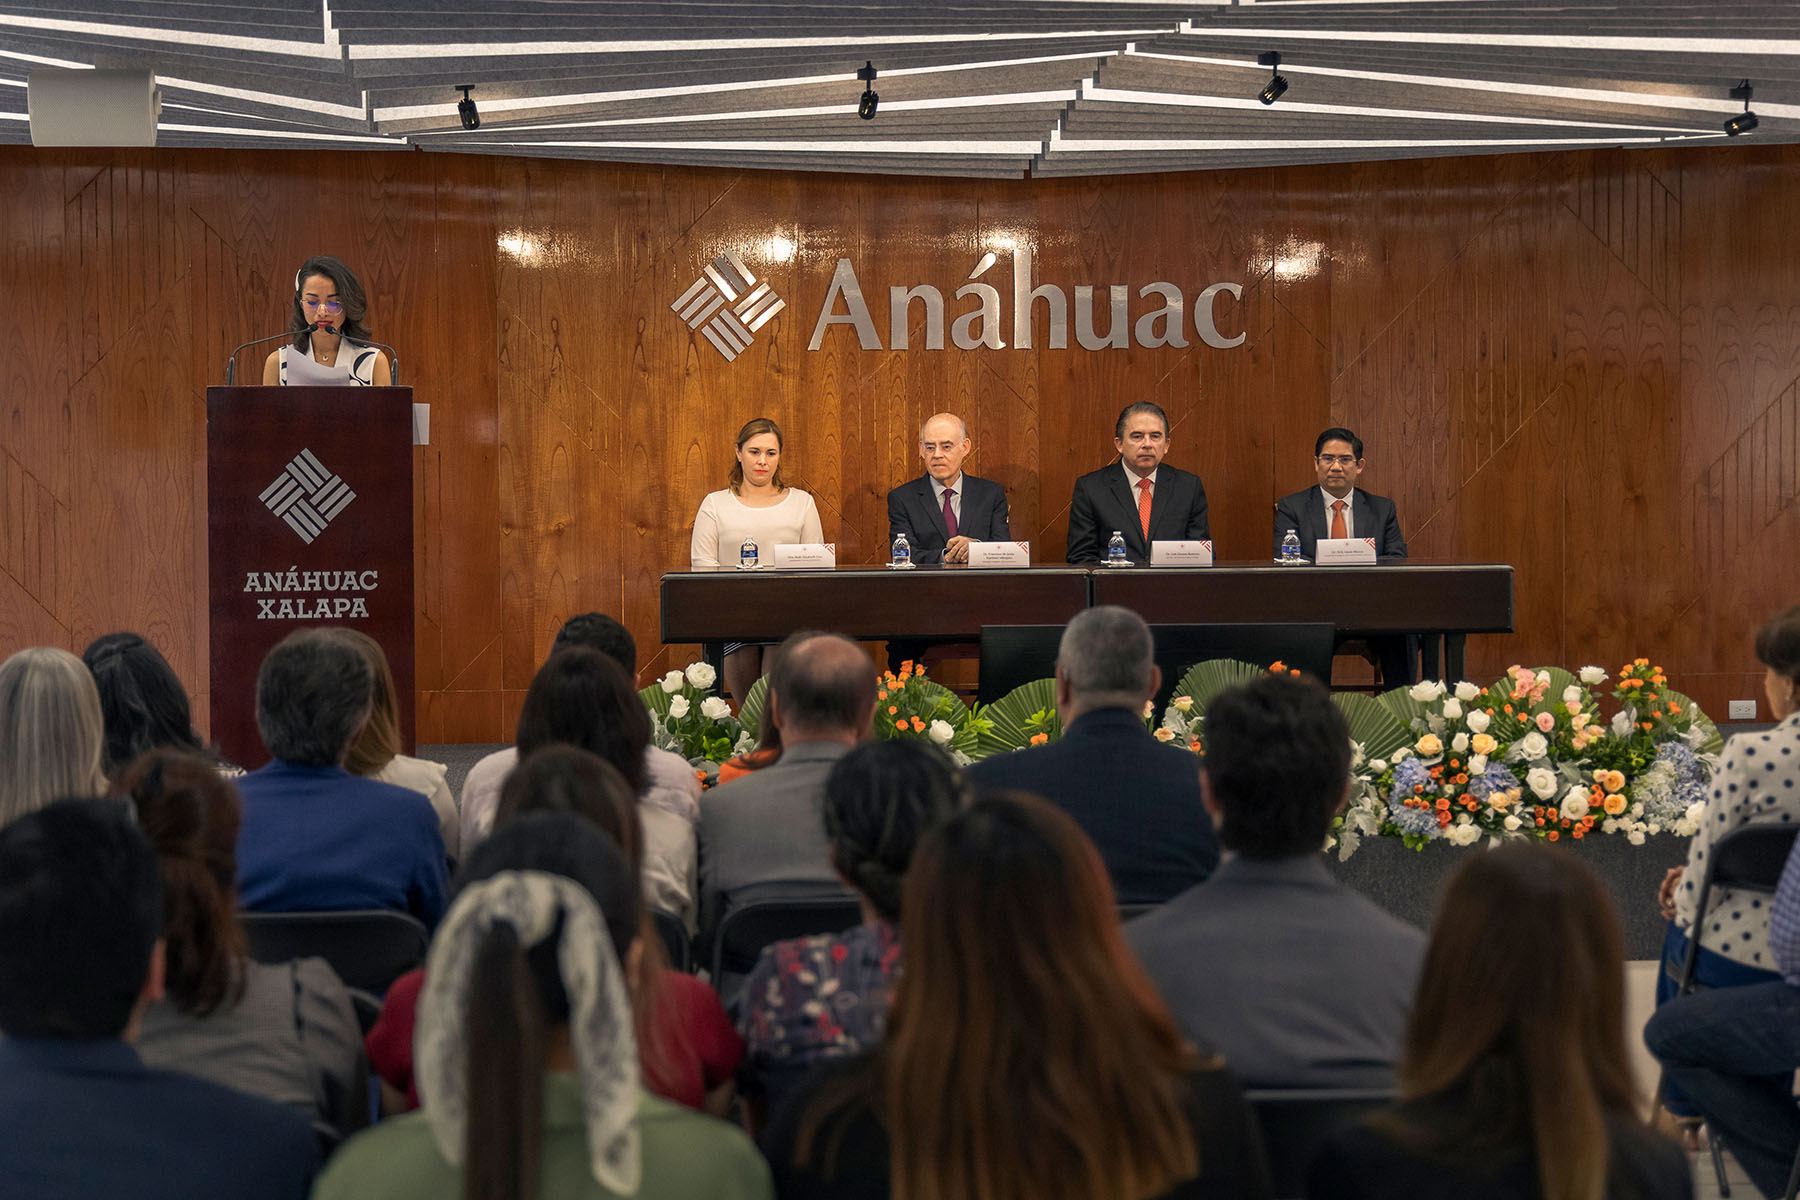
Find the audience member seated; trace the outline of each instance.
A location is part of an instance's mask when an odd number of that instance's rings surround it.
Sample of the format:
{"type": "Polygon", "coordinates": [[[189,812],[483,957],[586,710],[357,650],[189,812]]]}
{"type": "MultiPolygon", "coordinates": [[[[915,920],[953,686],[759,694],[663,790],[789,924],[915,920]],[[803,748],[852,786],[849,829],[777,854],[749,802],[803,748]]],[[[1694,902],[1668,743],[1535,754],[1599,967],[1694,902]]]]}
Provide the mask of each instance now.
{"type": "Polygon", "coordinates": [[[830,633],[796,632],[783,643],[771,672],[763,720],[778,727],[784,748],[779,762],[709,791],[702,797],[700,828],[700,944],[704,961],[719,922],[734,904],[774,895],[842,894],[844,888],[833,865],[823,819],[825,782],[834,765],[871,730],[876,698],[876,670],[864,651],[849,639],[830,633]]]}
{"type": "Polygon", "coordinates": [[[1256,1088],[1391,1087],[1426,936],[1335,880],[1320,857],[1334,816],[1348,798],[1351,743],[1346,720],[1323,687],[1310,679],[1266,676],[1217,696],[1206,709],[1202,794],[1227,856],[1210,879],[1127,925],[1124,932],[1188,1039],[1219,1049],[1245,1086],[1256,1088]]]}
{"type": "Polygon", "coordinates": [[[316,957],[269,965],[250,960],[235,905],[236,845],[242,813],[235,790],[208,759],[169,750],[152,750],[124,768],[117,785],[134,806],[139,826],[152,841],[161,869],[164,895],[165,991],[144,1013],[137,1051],[147,1064],[198,1076],[284,1105],[312,1121],[331,1144],[342,1130],[362,1124],[350,1118],[359,1103],[366,1119],[367,1095],[360,1095],[362,1036],[349,995],[329,964],[316,957]]]}
{"type": "MultiPolygon", "coordinates": [[[[1674,997],[1679,986],[1674,975],[1684,963],[1697,918],[1698,891],[1705,877],[1709,853],[1718,840],[1746,825],[1800,822],[1800,718],[1796,693],[1800,686],[1800,605],[1773,618],[1758,633],[1755,645],[1758,659],[1765,667],[1765,692],[1777,726],[1767,732],[1738,734],[1725,750],[1721,769],[1714,774],[1705,815],[1691,842],[1685,866],[1670,870],[1658,894],[1659,907],[1670,921],[1662,954],[1665,969],[1658,973],[1656,996],[1659,1007],[1674,997]]],[[[1700,987],[1719,988],[1773,982],[1781,978],[1769,948],[1769,908],[1762,897],[1720,885],[1711,891],[1693,977],[1700,987]]],[[[1700,1117],[1671,1080],[1665,1080],[1662,1101],[1679,1123],[1692,1131],[1700,1117]]]]}
{"type": "Polygon", "coordinates": [[[447,882],[444,849],[430,802],[413,790],[352,775],[341,764],[370,710],[372,675],[363,657],[329,629],[307,629],[286,637],[265,656],[257,680],[257,725],[272,762],[238,780],[244,815],[238,844],[239,900],[245,909],[264,912],[331,911],[386,908],[408,912],[433,926],[443,910],[447,882]]]}
{"type": "Polygon", "coordinates": [[[1020,789],[1041,795],[1071,815],[1098,848],[1122,904],[1158,904],[1207,879],[1220,856],[1211,822],[1201,803],[1198,760],[1190,751],[1156,741],[1147,730],[1143,714],[1162,681],[1148,627],[1136,614],[1117,606],[1099,606],[1079,613],[1063,632],[1055,674],[1058,713],[1064,733],[1058,742],[983,759],[967,769],[971,782],[982,787],[1020,789]]]}
{"type": "MultiPolygon", "coordinates": [[[[637,1033],[646,1086],[655,1094],[684,1105],[721,1115],[729,1108],[734,1092],[734,1075],[744,1047],[712,988],[695,976],[668,968],[652,926],[646,925],[643,977],[637,1004],[637,1033]]],[[[594,825],[620,845],[634,873],[640,872],[643,849],[639,820],[640,808],[628,783],[612,766],[584,749],[556,743],[533,751],[507,776],[496,820],[502,829],[524,813],[568,812],[594,825]]],[[[413,1065],[415,1006],[425,978],[422,969],[403,975],[388,991],[380,1017],[366,1040],[371,1062],[385,1083],[394,1089],[388,1108],[417,1107],[413,1065]]]]}
{"type": "Polygon", "coordinates": [[[571,813],[533,813],[497,829],[468,856],[455,902],[433,942],[420,1003],[416,1066],[423,1111],[383,1121],[342,1147],[321,1178],[313,1199],[581,1196],[737,1200],[772,1196],[768,1171],[745,1135],[733,1126],[655,1097],[642,1088],[631,1002],[645,951],[642,888],[619,849],[601,832],[571,813]]]}
{"type": "MultiPolygon", "coordinates": [[[[695,919],[695,865],[700,786],[694,771],[681,756],[649,744],[648,716],[640,749],[641,769],[613,762],[634,785],[645,836],[645,894],[650,905],[682,916],[691,930],[695,919]]],[[[624,744],[618,734],[627,722],[635,732],[638,713],[601,704],[608,697],[594,697],[595,706],[579,712],[560,712],[554,705],[534,710],[531,729],[524,730],[526,714],[522,712],[516,746],[492,753],[473,765],[463,785],[461,802],[462,848],[465,853],[493,828],[502,785],[529,743],[565,742],[592,750],[610,761],[624,744]]],[[[625,672],[628,694],[637,684],[637,653],[634,638],[618,621],[592,611],[572,618],[561,627],[551,648],[551,658],[566,649],[588,648],[608,657],[625,672]]],[[[644,708],[634,693],[629,702],[639,713],[644,708]]]]}
{"type": "Polygon", "coordinates": [[[459,856],[460,831],[458,810],[447,781],[447,765],[402,754],[403,743],[399,726],[399,703],[391,670],[383,649],[374,639],[357,629],[339,628],[332,631],[362,656],[372,672],[371,712],[346,753],[345,768],[355,775],[401,786],[426,796],[435,812],[447,857],[453,861],[459,856]]]}
{"type": "Polygon", "coordinates": [[[102,712],[94,681],[82,661],[66,651],[50,647],[30,647],[16,652],[0,664],[0,825],[42,807],[59,797],[93,795],[104,791],[105,781],[101,766],[104,738],[102,712]]]}
{"type": "Polygon", "coordinates": [[[0,1161],[7,1200],[67,1200],[72,1197],[131,1197],[135,1200],[228,1200],[306,1197],[317,1153],[306,1119],[276,1104],[183,1074],[148,1068],[131,1046],[146,1006],[161,997],[164,977],[162,894],[155,852],[117,800],[63,800],[17,818],[0,831],[0,1161]]]}
{"type": "Polygon", "coordinates": [[[1399,1071],[1399,1103],[1328,1135],[1307,1171],[1307,1195],[1315,1200],[1465,1200],[1470,1197],[1531,1200],[1676,1200],[1693,1194],[1689,1163],[1679,1147],[1644,1125],[1624,1043],[1622,938],[1613,904],[1601,880],[1571,853],[1543,845],[1516,843],[1470,856],[1446,884],[1437,909],[1399,1071]]]}
{"type": "Polygon", "coordinates": [[[861,902],[864,922],[842,933],[785,941],[765,948],[741,995],[741,1027],[745,1037],[748,1073],[762,1082],[768,1100],[775,1101],[782,1087],[822,1060],[855,1056],[874,1049],[883,1037],[891,990],[899,971],[902,886],[917,842],[925,832],[955,812],[960,802],[960,784],[954,764],[937,748],[912,740],[860,744],[837,762],[826,781],[824,819],[833,865],[861,902]]]}
{"type": "Polygon", "coordinates": [[[241,768],[225,763],[193,727],[189,697],[180,679],[156,647],[136,633],[120,632],[101,636],[88,645],[81,657],[96,683],[104,722],[105,740],[101,767],[110,778],[140,755],[154,749],[166,749],[200,756],[229,777],[243,774],[241,768]]]}
{"type": "Polygon", "coordinates": [[[782,1197],[1029,1197],[1033,1200],[1144,1200],[1147,1196],[1265,1198],[1272,1191],[1258,1129],[1235,1079],[1217,1058],[1200,1058],[1184,1041],[1121,938],[1112,887],[1095,849],[1069,817],[1036,797],[1018,793],[987,794],[925,835],[906,874],[902,923],[906,960],[882,1047],[872,1056],[822,1068],[774,1118],[763,1141],[782,1197]]]}

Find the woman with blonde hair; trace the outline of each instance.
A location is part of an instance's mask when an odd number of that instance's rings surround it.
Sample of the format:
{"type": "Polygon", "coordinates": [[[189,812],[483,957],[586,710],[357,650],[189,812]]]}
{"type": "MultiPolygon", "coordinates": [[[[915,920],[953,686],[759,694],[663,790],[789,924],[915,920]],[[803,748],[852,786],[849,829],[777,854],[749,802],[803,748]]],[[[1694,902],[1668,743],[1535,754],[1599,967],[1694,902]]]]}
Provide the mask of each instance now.
{"type": "Polygon", "coordinates": [[[1469,858],[1446,885],[1434,920],[1399,1070],[1400,1102],[1329,1137],[1308,1169],[1307,1194],[1313,1200],[1461,1200],[1465,1197],[1531,1200],[1675,1200],[1693,1193],[1688,1161],[1680,1148],[1645,1125],[1625,1049],[1622,940],[1613,904],[1599,878],[1570,853],[1535,844],[1514,844],[1469,858]]]}
{"type": "Polygon", "coordinates": [[[30,647],[16,652],[0,665],[0,826],[61,798],[97,796],[106,790],[101,760],[105,739],[104,722],[95,681],[80,657],[54,647],[30,647]]]}

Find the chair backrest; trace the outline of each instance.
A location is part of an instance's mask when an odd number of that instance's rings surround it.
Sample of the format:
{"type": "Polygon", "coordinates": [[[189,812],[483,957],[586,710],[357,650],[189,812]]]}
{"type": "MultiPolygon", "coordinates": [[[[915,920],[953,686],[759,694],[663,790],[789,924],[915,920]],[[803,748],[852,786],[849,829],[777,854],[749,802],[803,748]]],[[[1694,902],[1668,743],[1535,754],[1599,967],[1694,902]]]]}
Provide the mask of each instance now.
{"type": "Polygon", "coordinates": [[[861,904],[853,895],[756,899],[729,910],[719,923],[712,956],[712,981],[718,989],[726,976],[748,975],[764,947],[779,941],[807,936],[841,932],[862,922],[861,904]]]}
{"type": "Polygon", "coordinates": [[[1738,828],[1718,839],[1712,846],[1696,898],[1695,935],[1689,938],[1687,951],[1677,978],[1678,991],[1684,994],[1691,990],[1702,940],[1701,935],[1714,886],[1773,893],[1794,846],[1797,830],[1792,824],[1752,823],[1738,828]]]}
{"type": "Polygon", "coordinates": [[[1128,922],[1155,910],[1160,907],[1160,903],[1140,902],[1138,903],[1121,903],[1117,905],[1118,915],[1121,923],[1128,922]]]}
{"type": "Polygon", "coordinates": [[[240,913],[248,938],[251,957],[260,962],[277,963],[310,956],[324,957],[347,986],[381,995],[398,976],[424,963],[430,934],[420,921],[409,914],[388,910],[357,910],[340,912],[240,913]]]}
{"type": "Polygon", "coordinates": [[[1054,675],[1057,655],[1064,625],[993,625],[980,628],[977,699],[980,704],[991,704],[1019,686],[1054,675]]]}
{"type": "Polygon", "coordinates": [[[1304,1196],[1305,1172],[1316,1149],[1326,1135],[1365,1114],[1393,1102],[1396,1093],[1387,1089],[1273,1089],[1246,1091],[1246,1097],[1257,1117],[1271,1171],[1274,1198],[1282,1200],[1304,1196]]]}
{"type": "Polygon", "coordinates": [[[650,911],[656,929],[671,967],[682,972],[690,972],[692,968],[692,945],[685,923],[678,915],[653,906],[650,911]]]}

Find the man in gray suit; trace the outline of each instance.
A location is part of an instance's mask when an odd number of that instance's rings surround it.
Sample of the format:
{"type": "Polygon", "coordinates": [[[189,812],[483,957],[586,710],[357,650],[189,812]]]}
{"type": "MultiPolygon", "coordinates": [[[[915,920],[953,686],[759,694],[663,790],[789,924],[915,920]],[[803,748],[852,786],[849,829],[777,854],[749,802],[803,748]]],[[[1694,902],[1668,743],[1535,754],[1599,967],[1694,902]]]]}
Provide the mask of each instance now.
{"type": "Polygon", "coordinates": [[[838,634],[805,632],[788,637],[770,674],[768,698],[763,720],[772,721],[781,733],[783,752],[778,762],[702,794],[699,828],[700,944],[704,953],[711,946],[720,920],[735,904],[764,895],[848,894],[833,865],[823,822],[823,786],[834,764],[871,729],[876,698],[876,668],[859,646],[838,634]]]}
{"type": "Polygon", "coordinates": [[[1346,721],[1323,687],[1310,679],[1269,675],[1217,696],[1206,710],[1202,794],[1228,856],[1208,880],[1126,926],[1126,935],[1188,1039],[1221,1052],[1246,1087],[1390,1087],[1424,952],[1425,936],[1334,879],[1319,854],[1335,814],[1348,798],[1350,742],[1346,721]]]}

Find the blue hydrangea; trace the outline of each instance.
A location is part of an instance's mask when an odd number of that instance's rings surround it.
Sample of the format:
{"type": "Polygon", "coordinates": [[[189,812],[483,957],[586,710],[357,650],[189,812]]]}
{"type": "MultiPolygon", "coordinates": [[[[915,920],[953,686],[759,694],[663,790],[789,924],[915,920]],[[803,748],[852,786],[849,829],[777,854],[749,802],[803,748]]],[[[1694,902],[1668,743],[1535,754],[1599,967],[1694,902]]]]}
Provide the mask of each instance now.
{"type": "Polygon", "coordinates": [[[1404,798],[1413,796],[1415,787],[1422,785],[1429,787],[1431,782],[1427,770],[1417,758],[1407,758],[1394,767],[1394,782],[1389,795],[1390,806],[1394,805],[1404,798]]]}
{"type": "Polygon", "coordinates": [[[1388,820],[1404,834],[1421,835],[1435,838],[1443,835],[1436,813],[1428,808],[1407,807],[1403,801],[1415,795],[1414,787],[1425,784],[1429,788],[1431,781],[1426,768],[1415,758],[1408,758],[1394,768],[1394,784],[1389,793],[1388,820]]]}
{"type": "Polygon", "coordinates": [[[1658,747],[1655,760],[1659,764],[1666,764],[1674,770],[1674,800],[1682,812],[1691,804],[1707,799],[1707,772],[1690,747],[1683,742],[1665,742],[1658,747]]]}
{"type": "Polygon", "coordinates": [[[1465,791],[1476,800],[1485,801],[1495,792],[1505,792],[1522,785],[1510,769],[1500,763],[1490,762],[1483,775],[1471,780],[1465,791]]]}

